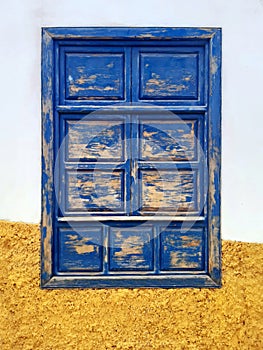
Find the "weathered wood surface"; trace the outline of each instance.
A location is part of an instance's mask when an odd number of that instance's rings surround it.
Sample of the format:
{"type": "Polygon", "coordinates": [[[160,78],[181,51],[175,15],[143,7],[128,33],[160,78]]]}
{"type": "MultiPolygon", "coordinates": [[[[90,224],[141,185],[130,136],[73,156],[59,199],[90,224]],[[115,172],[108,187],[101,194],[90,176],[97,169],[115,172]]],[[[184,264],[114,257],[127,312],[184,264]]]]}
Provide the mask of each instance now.
{"type": "Polygon", "coordinates": [[[141,77],[141,93],[140,98],[145,99],[178,99],[182,98],[193,99],[198,97],[198,55],[196,54],[157,53],[140,53],[141,77]]]}
{"type": "Polygon", "coordinates": [[[111,271],[121,271],[128,270],[132,271],[141,270],[153,270],[153,252],[152,229],[151,227],[147,228],[136,228],[132,228],[110,229],[110,258],[109,262],[111,271]]]}
{"type": "Polygon", "coordinates": [[[177,171],[149,170],[151,171],[141,171],[142,180],[142,192],[141,196],[142,200],[142,210],[157,211],[183,212],[181,211],[189,212],[197,210],[198,206],[197,199],[197,191],[195,175],[192,171],[183,170],[177,171]]]}
{"type": "Polygon", "coordinates": [[[159,161],[191,161],[196,160],[197,156],[197,120],[189,121],[176,120],[162,121],[147,121],[149,120],[141,122],[140,145],[140,159],[148,161],[148,160],[159,161]]]}
{"type": "Polygon", "coordinates": [[[83,211],[108,211],[120,209],[123,207],[123,172],[119,171],[109,172],[103,171],[79,171],[77,172],[68,172],[68,181],[65,185],[68,187],[67,194],[67,206],[70,211],[78,210],[83,211]]]}
{"type": "Polygon", "coordinates": [[[210,287],[220,286],[221,271],[220,246],[220,119],[221,30],[216,28],[43,28],[42,109],[43,130],[42,212],[42,287],[63,287],[156,286],[171,287],[175,286],[210,287]],[[120,101],[133,111],[115,121],[112,116],[84,120],[84,115],[103,107],[114,111],[123,110],[120,101]],[[162,113],[157,118],[142,117],[135,110],[149,110],[152,104],[181,115],[164,119],[162,113]],[[103,230],[98,223],[80,219],[91,214],[99,217],[115,215],[122,216],[123,220],[103,223],[103,230]],[[203,149],[208,166],[208,198],[203,198],[206,185],[198,141],[203,149]],[[57,157],[61,140],[67,134],[63,157],[57,157]],[[53,172],[55,158],[60,162],[55,178],[53,172]],[[135,214],[147,217],[148,223],[136,219],[135,214]],[[59,182],[58,199],[55,195],[55,181],[59,182]],[[187,233],[179,227],[189,223],[187,233]],[[164,218],[153,219],[157,211],[164,218]],[[192,219],[179,221],[182,215],[192,219]],[[200,203],[205,203],[204,211],[200,203]]]}
{"type": "Polygon", "coordinates": [[[69,99],[124,99],[124,79],[123,75],[124,69],[124,59],[123,54],[117,54],[109,53],[111,54],[100,53],[98,48],[98,52],[94,53],[90,52],[86,54],[84,53],[68,53],[65,58],[66,62],[66,98],[69,99]]]}
{"type": "Polygon", "coordinates": [[[79,161],[77,160],[96,161],[104,161],[108,162],[113,161],[123,161],[124,157],[124,143],[123,139],[124,133],[124,127],[123,122],[117,121],[81,120],[74,121],[72,120],[67,120],[66,125],[67,135],[66,160],[79,161]]]}
{"type": "Polygon", "coordinates": [[[201,271],[205,269],[206,260],[204,232],[204,228],[191,228],[186,232],[182,232],[179,226],[165,226],[161,223],[155,226],[159,233],[155,238],[153,232],[153,227],[150,225],[139,227],[104,227],[101,225],[92,224],[91,226],[76,226],[74,230],[67,227],[59,228],[58,272],[96,272],[103,275],[106,266],[101,262],[106,261],[109,266],[108,273],[112,274],[116,271],[130,272],[135,271],[138,273],[147,271],[153,274],[155,268],[160,269],[161,273],[166,273],[182,271],[201,271]],[[156,244],[160,247],[160,251],[156,251],[156,244]],[[108,242],[106,248],[104,242],[108,242]],[[157,261],[160,260],[160,267],[157,261]]]}
{"type": "Polygon", "coordinates": [[[59,229],[59,236],[58,271],[61,272],[84,271],[102,271],[103,267],[102,263],[103,249],[103,238],[102,231],[101,227],[92,227],[83,230],[83,228],[76,231],[71,230],[67,229],[59,229]]]}
{"type": "Polygon", "coordinates": [[[166,228],[161,234],[161,246],[160,250],[161,258],[161,270],[189,270],[193,269],[200,270],[204,269],[204,250],[203,243],[204,245],[203,229],[193,229],[189,230],[185,233],[183,233],[178,229],[170,228],[166,228]]]}

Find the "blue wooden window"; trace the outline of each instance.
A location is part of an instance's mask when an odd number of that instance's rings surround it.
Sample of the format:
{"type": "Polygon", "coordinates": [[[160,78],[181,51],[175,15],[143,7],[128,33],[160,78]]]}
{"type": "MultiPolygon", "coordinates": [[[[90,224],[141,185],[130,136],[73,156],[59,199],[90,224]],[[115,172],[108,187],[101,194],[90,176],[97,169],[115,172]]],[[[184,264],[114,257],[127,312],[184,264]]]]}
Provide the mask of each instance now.
{"type": "Polygon", "coordinates": [[[221,29],[214,28],[44,28],[42,32],[42,233],[41,286],[46,288],[69,287],[217,287],[221,284],[220,201],[221,111],[221,29]]]}

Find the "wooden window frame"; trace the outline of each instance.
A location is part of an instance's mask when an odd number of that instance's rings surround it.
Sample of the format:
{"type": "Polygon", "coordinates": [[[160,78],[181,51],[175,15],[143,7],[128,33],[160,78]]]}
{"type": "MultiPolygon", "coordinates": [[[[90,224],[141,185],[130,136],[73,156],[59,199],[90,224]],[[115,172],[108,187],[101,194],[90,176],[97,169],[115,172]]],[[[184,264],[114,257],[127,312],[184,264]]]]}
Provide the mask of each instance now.
{"type": "Polygon", "coordinates": [[[220,188],[221,166],[221,28],[108,28],[42,28],[42,35],[42,206],[41,229],[41,287],[45,288],[72,287],[95,287],[99,288],[112,287],[163,287],[167,288],[180,287],[210,287],[215,288],[221,286],[221,245],[220,222],[220,188]],[[68,277],[54,275],[52,264],[54,207],[54,132],[53,128],[54,114],[53,96],[55,83],[54,69],[55,65],[54,58],[55,42],[59,40],[72,40],[122,40],[129,41],[138,40],[147,41],[180,40],[198,40],[205,41],[209,47],[209,66],[210,70],[208,92],[208,141],[208,194],[207,198],[208,206],[207,218],[208,236],[208,251],[209,255],[207,273],[202,275],[195,275],[179,274],[175,276],[154,276],[148,279],[141,276],[127,276],[121,280],[109,276],[96,279],[84,276],[74,276],[68,277]]]}

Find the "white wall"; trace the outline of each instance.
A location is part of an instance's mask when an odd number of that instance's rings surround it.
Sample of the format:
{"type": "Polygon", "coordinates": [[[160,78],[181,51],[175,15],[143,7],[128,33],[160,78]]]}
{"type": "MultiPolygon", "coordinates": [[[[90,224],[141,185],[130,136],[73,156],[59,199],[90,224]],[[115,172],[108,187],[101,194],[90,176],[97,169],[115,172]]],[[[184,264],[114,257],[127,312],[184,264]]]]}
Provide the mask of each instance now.
{"type": "Polygon", "coordinates": [[[120,0],[22,0],[1,1],[0,10],[0,69],[1,79],[0,92],[1,100],[0,157],[1,161],[0,182],[0,218],[16,221],[40,222],[40,92],[40,26],[204,26],[219,26],[223,28],[223,145],[222,196],[222,233],[224,239],[263,242],[263,115],[262,111],[263,87],[263,0],[183,0],[134,0],[130,1],[120,0]]]}

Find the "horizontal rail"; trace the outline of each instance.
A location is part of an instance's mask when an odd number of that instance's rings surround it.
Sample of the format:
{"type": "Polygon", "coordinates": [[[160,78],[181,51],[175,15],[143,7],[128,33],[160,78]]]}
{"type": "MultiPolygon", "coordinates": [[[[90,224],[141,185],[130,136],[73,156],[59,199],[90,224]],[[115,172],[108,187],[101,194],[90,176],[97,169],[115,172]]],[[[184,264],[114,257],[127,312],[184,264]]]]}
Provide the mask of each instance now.
{"type": "Polygon", "coordinates": [[[92,216],[88,215],[90,216],[74,216],[58,217],[57,221],[62,222],[83,221],[89,222],[92,221],[187,221],[191,222],[196,221],[202,221],[206,218],[203,216],[156,216],[122,216],[92,216]]]}

